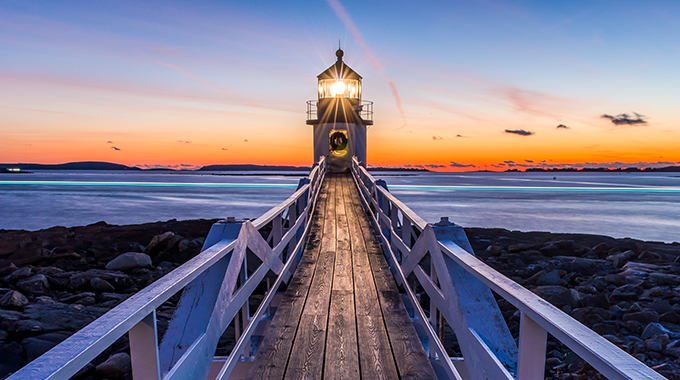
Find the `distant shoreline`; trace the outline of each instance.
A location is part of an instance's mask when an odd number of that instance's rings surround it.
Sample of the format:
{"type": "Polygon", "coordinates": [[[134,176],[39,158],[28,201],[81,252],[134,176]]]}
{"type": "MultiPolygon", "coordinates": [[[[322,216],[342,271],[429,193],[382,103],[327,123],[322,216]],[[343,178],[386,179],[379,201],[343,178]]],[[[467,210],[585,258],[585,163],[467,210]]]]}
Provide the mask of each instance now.
{"type": "MultiPolygon", "coordinates": [[[[19,173],[31,173],[27,170],[95,170],[118,171],[159,172],[186,173],[209,172],[242,172],[246,171],[257,172],[309,172],[312,168],[307,166],[273,165],[239,164],[211,165],[204,166],[197,169],[149,168],[142,168],[106,162],[86,161],[84,162],[72,162],[61,164],[11,163],[0,163],[0,173],[6,174],[19,173]]],[[[660,172],[675,173],[680,172],[680,166],[668,166],[659,168],[641,167],[613,168],[600,167],[596,168],[528,168],[521,170],[515,168],[499,171],[483,170],[471,171],[467,173],[482,173],[486,172],[499,173],[525,172],[530,173],[564,173],[568,172],[589,173],[603,172],[608,173],[635,173],[660,172]]],[[[405,172],[414,173],[433,172],[429,169],[417,167],[368,167],[369,172],[405,172]]],[[[248,174],[235,174],[239,175],[250,175],[248,174]]]]}

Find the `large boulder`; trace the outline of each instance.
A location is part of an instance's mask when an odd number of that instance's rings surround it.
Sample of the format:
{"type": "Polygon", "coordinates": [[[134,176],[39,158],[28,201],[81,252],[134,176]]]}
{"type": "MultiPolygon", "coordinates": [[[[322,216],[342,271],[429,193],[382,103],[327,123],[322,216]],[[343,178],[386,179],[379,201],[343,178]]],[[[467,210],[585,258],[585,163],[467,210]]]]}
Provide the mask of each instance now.
{"type": "Polygon", "coordinates": [[[23,310],[24,306],[29,303],[28,299],[22,294],[19,291],[11,290],[5,294],[0,300],[0,307],[8,309],[19,310],[23,310]]]}
{"type": "Polygon", "coordinates": [[[150,242],[145,249],[145,253],[151,256],[154,256],[163,251],[171,247],[178,242],[181,238],[177,237],[173,232],[169,231],[162,234],[154,236],[150,242]]]}
{"type": "Polygon", "coordinates": [[[555,306],[560,307],[565,306],[576,307],[580,302],[578,291],[560,286],[553,285],[551,286],[539,286],[534,289],[534,293],[538,295],[555,306]]]}
{"type": "Polygon", "coordinates": [[[128,252],[120,255],[111,261],[106,265],[106,269],[111,270],[130,271],[137,268],[148,268],[152,267],[152,262],[150,256],[144,253],[134,252],[128,252]]]}
{"type": "Polygon", "coordinates": [[[42,274],[38,274],[33,276],[26,279],[22,280],[17,283],[17,287],[27,294],[38,295],[43,295],[49,293],[50,287],[48,280],[46,276],[42,274]]]}

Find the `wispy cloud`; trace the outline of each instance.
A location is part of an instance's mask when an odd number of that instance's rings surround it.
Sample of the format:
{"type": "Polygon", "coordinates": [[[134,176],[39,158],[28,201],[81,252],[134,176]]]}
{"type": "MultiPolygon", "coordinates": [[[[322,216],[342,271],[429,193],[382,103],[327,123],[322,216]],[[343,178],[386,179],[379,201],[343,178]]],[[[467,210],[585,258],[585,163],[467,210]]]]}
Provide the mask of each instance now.
{"type": "Polygon", "coordinates": [[[611,120],[612,123],[616,125],[628,125],[647,124],[646,120],[643,119],[646,117],[637,113],[633,112],[634,117],[632,117],[628,114],[624,113],[614,116],[606,114],[601,115],[601,118],[605,118],[611,120]]]}
{"type": "Polygon", "coordinates": [[[451,167],[460,168],[471,167],[475,167],[475,165],[471,164],[464,164],[452,161],[451,160],[448,166],[451,167]]]}
{"type": "Polygon", "coordinates": [[[443,137],[434,135],[433,134],[432,139],[436,141],[439,140],[443,140],[443,137]]]}
{"type": "Polygon", "coordinates": [[[514,134],[522,136],[530,136],[534,134],[534,132],[529,131],[521,129],[515,130],[506,129],[505,132],[506,133],[510,134],[514,134]]]}
{"type": "Polygon", "coordinates": [[[177,141],[178,143],[191,144],[191,141],[185,140],[179,140],[177,141]]]}
{"type": "Polygon", "coordinates": [[[364,52],[368,58],[370,63],[374,68],[382,79],[389,85],[402,118],[403,124],[398,130],[407,126],[407,122],[405,114],[397,88],[393,81],[386,76],[383,65],[368,46],[364,40],[361,33],[342,5],[338,0],[326,0],[337,16],[344,24],[347,29],[348,29],[354,40],[364,52]]]}
{"type": "Polygon", "coordinates": [[[222,151],[227,151],[230,149],[226,148],[221,148],[222,151]]]}

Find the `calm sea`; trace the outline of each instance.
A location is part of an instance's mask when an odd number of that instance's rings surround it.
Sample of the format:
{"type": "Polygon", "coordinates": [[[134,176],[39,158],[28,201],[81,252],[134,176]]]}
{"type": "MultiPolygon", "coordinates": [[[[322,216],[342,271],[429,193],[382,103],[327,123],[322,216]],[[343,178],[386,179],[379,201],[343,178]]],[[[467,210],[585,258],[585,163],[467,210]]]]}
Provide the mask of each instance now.
{"type": "MultiPolygon", "coordinates": [[[[458,224],[471,227],[498,227],[516,230],[586,233],[670,242],[680,240],[680,173],[425,173],[413,175],[398,175],[381,173],[374,176],[386,180],[391,192],[427,221],[435,222],[445,215],[458,224]]],[[[20,229],[35,230],[57,225],[68,226],[84,225],[103,220],[111,224],[130,224],[172,219],[223,218],[255,218],[293,193],[299,180],[307,173],[289,173],[285,175],[215,175],[208,173],[129,172],[97,171],[37,171],[32,174],[0,174],[0,229],[20,229]]]]}

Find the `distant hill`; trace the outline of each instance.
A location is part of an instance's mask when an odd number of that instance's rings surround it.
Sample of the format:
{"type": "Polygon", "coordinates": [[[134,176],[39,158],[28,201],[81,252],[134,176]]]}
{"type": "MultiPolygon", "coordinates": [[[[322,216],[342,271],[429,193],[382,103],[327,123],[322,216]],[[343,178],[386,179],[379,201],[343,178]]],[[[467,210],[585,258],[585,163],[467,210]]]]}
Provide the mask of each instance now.
{"type": "Polygon", "coordinates": [[[372,172],[384,172],[388,171],[409,172],[430,172],[430,170],[423,168],[415,168],[395,167],[368,167],[367,171],[372,172]]]}
{"type": "Polygon", "coordinates": [[[294,166],[276,165],[265,165],[243,164],[230,164],[226,165],[210,165],[202,167],[197,171],[310,171],[311,167],[306,166],[298,167],[294,166]]]}
{"type": "Polygon", "coordinates": [[[24,163],[4,164],[0,164],[0,168],[18,168],[22,170],[142,170],[135,167],[131,167],[123,165],[105,162],[98,162],[86,161],[84,162],[73,162],[61,164],[42,164],[24,163]]]}

